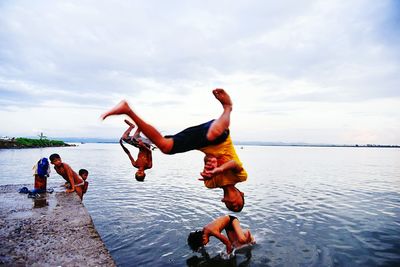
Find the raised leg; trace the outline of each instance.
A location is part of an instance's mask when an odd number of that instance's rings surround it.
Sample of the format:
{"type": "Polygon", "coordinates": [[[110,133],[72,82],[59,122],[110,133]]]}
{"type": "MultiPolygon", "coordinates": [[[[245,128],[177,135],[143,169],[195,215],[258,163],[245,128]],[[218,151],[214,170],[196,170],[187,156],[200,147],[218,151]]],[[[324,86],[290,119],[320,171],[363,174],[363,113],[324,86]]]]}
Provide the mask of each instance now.
{"type": "Polygon", "coordinates": [[[129,128],[123,133],[122,138],[122,139],[126,139],[129,138],[129,135],[134,127],[136,126],[129,121],[125,119],[124,121],[129,125],[129,128]]]}
{"type": "Polygon", "coordinates": [[[113,108],[108,111],[101,116],[104,121],[108,116],[119,115],[126,115],[130,117],[136,124],[138,128],[140,128],[144,135],[148,138],[164,153],[168,153],[171,151],[173,144],[173,138],[167,138],[163,137],[159,131],[151,125],[146,122],[141,118],[133,111],[125,100],[123,100],[113,108]]]}
{"type": "Polygon", "coordinates": [[[229,128],[230,122],[230,116],[232,109],[232,105],[233,105],[230,97],[226,92],[224,89],[216,89],[212,91],[214,92],[213,93],[216,98],[221,104],[223,108],[223,112],[220,117],[213,122],[210,127],[207,134],[207,139],[211,141],[215,140],[218,137],[227,129],[229,128]]]}

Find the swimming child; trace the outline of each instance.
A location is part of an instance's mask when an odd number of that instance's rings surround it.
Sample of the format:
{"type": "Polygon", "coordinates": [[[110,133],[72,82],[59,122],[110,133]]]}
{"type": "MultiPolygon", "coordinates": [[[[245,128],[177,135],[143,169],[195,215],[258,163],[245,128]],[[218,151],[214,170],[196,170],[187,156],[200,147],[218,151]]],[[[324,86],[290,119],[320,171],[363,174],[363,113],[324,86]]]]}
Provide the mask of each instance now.
{"type": "Polygon", "coordinates": [[[152,168],[152,153],[150,143],[150,141],[140,136],[140,128],[137,129],[133,136],[129,136],[130,133],[135,126],[134,124],[127,120],[124,121],[130,126],[124,133],[120,139],[120,144],[122,148],[128,156],[131,162],[132,166],[138,169],[135,174],[136,181],[144,181],[146,175],[145,170],[152,168]],[[132,157],[130,151],[124,146],[123,142],[130,144],[138,148],[139,150],[136,160],[132,157]]]}
{"type": "Polygon", "coordinates": [[[53,163],[54,167],[54,168],[58,174],[62,176],[70,185],[70,188],[67,188],[66,193],[70,193],[75,191],[82,201],[83,195],[84,180],[66,163],[62,162],[61,157],[57,154],[52,154],[49,158],[52,165],[53,163]]]}
{"type": "Polygon", "coordinates": [[[236,188],[236,183],[242,182],[247,179],[247,174],[243,167],[237,155],[230,137],[229,124],[230,126],[230,114],[232,110],[232,102],[229,95],[222,89],[214,89],[212,92],[215,97],[222,105],[223,111],[219,118],[199,125],[188,128],[174,135],[162,136],[160,132],[154,127],[143,120],[137,113],[133,111],[125,100],[122,101],[113,108],[101,116],[104,121],[108,116],[119,115],[127,115],[133,120],[143,133],[154,144],[165,154],[183,153],[192,150],[199,150],[207,155],[211,155],[217,158],[218,168],[214,168],[214,171],[202,172],[204,183],[207,188],[219,188],[223,189],[224,196],[221,201],[225,203],[226,207],[232,211],[238,212],[242,210],[244,203],[244,195],[240,190],[236,188]]]}
{"type": "Polygon", "coordinates": [[[251,234],[249,230],[244,230],[241,228],[239,220],[234,216],[226,215],[219,217],[205,226],[204,226],[202,230],[198,230],[190,233],[188,237],[188,244],[190,248],[194,251],[199,251],[199,249],[205,246],[209,242],[209,238],[213,236],[220,240],[226,247],[226,250],[229,255],[232,252],[234,248],[239,248],[247,244],[254,244],[255,242],[254,238],[251,234]],[[224,229],[227,236],[221,233],[224,229]]]}

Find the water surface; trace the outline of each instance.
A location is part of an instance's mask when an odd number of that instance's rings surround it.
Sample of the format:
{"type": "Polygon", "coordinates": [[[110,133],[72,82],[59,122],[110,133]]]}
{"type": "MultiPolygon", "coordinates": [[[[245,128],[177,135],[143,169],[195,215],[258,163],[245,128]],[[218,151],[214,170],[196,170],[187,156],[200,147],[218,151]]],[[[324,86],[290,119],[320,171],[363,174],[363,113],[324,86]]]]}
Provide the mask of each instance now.
{"type": "MultiPolygon", "coordinates": [[[[375,266],[400,265],[400,149],[366,148],[259,147],[255,146],[237,147],[237,151],[249,175],[248,181],[237,185],[246,194],[246,204],[242,212],[236,215],[244,228],[249,228],[257,240],[257,245],[226,261],[219,258],[219,252],[224,250],[223,244],[212,238],[206,250],[209,256],[192,253],[186,243],[188,233],[193,230],[200,229],[214,218],[230,213],[221,202],[222,190],[205,188],[197,179],[202,168],[202,154],[196,151],[170,156],[155,151],[153,169],[148,172],[145,182],[141,183],[134,180],[134,169],[118,144],[82,144],[76,147],[12,150],[0,150],[0,184],[33,183],[31,172],[32,165],[41,157],[57,153],[75,169],[85,168],[89,170],[89,189],[84,198],[84,203],[91,215],[98,231],[119,266],[302,266],[375,266]]],[[[64,180],[53,171],[49,179],[61,184],[64,180]]]]}

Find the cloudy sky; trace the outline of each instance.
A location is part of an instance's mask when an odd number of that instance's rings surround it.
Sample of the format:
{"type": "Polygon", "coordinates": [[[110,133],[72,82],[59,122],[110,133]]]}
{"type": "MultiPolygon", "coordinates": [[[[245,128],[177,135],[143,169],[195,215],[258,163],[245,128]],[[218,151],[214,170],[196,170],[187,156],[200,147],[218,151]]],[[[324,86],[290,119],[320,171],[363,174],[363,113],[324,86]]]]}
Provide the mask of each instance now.
{"type": "Polygon", "coordinates": [[[363,143],[400,144],[400,1],[327,0],[313,1],[112,1],[31,1],[0,1],[0,136],[33,136],[41,132],[50,137],[91,137],[118,138],[125,129],[122,117],[113,117],[101,123],[99,115],[123,99],[127,99],[135,110],[164,133],[171,133],[218,116],[222,108],[210,93],[214,87],[225,88],[232,96],[234,103],[231,126],[233,140],[241,141],[273,141],[348,144],[363,143]]]}

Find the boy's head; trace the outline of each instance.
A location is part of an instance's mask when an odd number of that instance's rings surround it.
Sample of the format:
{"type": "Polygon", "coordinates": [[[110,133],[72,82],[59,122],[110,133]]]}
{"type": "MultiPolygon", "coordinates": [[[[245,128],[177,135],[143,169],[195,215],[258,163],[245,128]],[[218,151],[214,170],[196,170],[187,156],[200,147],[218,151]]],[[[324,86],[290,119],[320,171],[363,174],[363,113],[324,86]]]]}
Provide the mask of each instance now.
{"type": "Polygon", "coordinates": [[[61,157],[57,154],[53,154],[49,157],[51,164],[52,164],[56,166],[60,166],[62,163],[61,157]]]}
{"type": "Polygon", "coordinates": [[[89,173],[88,172],[86,169],[80,169],[79,171],[79,175],[81,176],[83,180],[86,180],[88,176],[89,173]]]}
{"type": "Polygon", "coordinates": [[[144,170],[139,169],[135,174],[135,177],[137,181],[143,182],[145,178],[146,174],[145,174],[144,170]]]}
{"type": "Polygon", "coordinates": [[[224,198],[221,199],[221,201],[225,203],[226,207],[231,211],[235,212],[239,212],[243,209],[245,201],[244,198],[244,193],[235,187],[234,188],[235,190],[228,192],[230,193],[224,194],[224,198]]]}
{"type": "Polygon", "coordinates": [[[204,166],[205,164],[204,168],[207,169],[211,170],[217,167],[218,167],[218,162],[216,157],[212,155],[209,155],[209,154],[204,157],[204,166]]]}
{"type": "Polygon", "coordinates": [[[204,246],[203,237],[204,232],[201,230],[196,230],[198,231],[191,232],[188,237],[187,241],[189,246],[193,251],[197,251],[204,246]]]}

